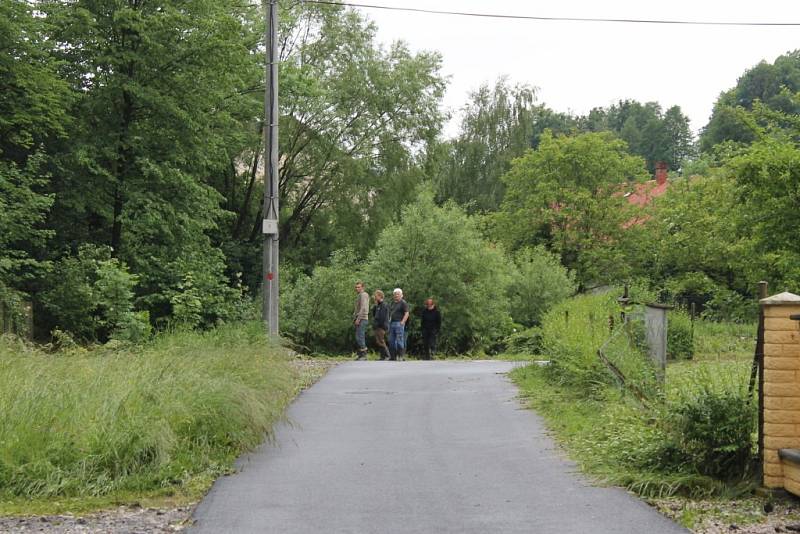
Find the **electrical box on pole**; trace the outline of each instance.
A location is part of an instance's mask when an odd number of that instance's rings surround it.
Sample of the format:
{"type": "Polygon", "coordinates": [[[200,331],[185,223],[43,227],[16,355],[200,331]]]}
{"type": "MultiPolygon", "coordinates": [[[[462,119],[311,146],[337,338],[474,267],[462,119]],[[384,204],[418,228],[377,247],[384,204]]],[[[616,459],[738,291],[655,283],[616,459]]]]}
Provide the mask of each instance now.
{"type": "Polygon", "coordinates": [[[266,81],[265,94],[265,147],[266,161],[264,177],[263,224],[263,277],[262,281],[263,295],[263,317],[268,334],[273,337],[278,336],[279,290],[279,234],[278,230],[279,210],[278,143],[278,71],[277,38],[278,13],[277,0],[266,0],[266,23],[265,36],[266,54],[265,77],[266,81]]]}

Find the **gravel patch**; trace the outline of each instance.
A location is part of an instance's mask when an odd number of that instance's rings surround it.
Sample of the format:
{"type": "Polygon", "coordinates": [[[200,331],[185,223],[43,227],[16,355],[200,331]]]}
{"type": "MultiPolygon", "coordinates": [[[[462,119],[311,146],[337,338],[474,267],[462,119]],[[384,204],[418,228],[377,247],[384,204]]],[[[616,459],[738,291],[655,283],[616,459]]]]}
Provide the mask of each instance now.
{"type": "Polygon", "coordinates": [[[800,501],[791,498],[768,500],[759,496],[728,501],[696,501],[677,499],[656,500],[653,504],[663,513],[676,521],[686,525],[696,534],[747,534],[800,533],[800,501]]]}
{"type": "Polygon", "coordinates": [[[89,534],[103,533],[124,534],[167,533],[178,532],[189,526],[192,507],[180,507],[172,509],[163,509],[132,507],[120,507],[115,509],[79,516],[63,515],[28,517],[0,517],[0,533],[28,533],[89,534]]]}

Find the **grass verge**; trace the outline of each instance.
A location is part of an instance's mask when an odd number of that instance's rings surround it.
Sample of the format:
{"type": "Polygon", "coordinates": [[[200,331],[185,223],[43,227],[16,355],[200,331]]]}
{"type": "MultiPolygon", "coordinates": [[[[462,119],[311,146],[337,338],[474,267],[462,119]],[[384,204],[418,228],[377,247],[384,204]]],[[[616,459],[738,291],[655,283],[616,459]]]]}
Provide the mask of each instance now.
{"type": "Polygon", "coordinates": [[[164,334],[145,346],[124,348],[103,347],[93,350],[81,349],[50,355],[6,338],[0,342],[0,514],[83,512],[121,504],[160,501],[181,504],[198,499],[218,476],[229,472],[236,457],[262,442],[297,393],[324,373],[324,367],[299,367],[278,347],[267,343],[260,324],[226,326],[206,333],[180,332],[164,334]]]}
{"type": "Polygon", "coordinates": [[[559,305],[546,316],[542,326],[542,358],[551,361],[547,367],[535,365],[517,369],[511,374],[525,400],[544,417],[553,434],[584,472],[601,483],[623,486],[642,496],[685,525],[705,533],[702,525],[764,523],[766,515],[758,512],[760,499],[751,496],[755,483],[755,401],[746,393],[755,342],[755,325],[684,320],[683,332],[691,358],[668,363],[665,386],[652,382],[652,371],[641,365],[648,361],[637,344],[634,327],[628,337],[617,329],[610,333],[605,318],[619,310],[607,294],[577,296],[559,305]],[[624,375],[626,384],[635,383],[639,388],[623,387],[601,363],[596,353],[601,344],[606,355],[624,375]],[[646,402],[639,401],[642,390],[646,395],[646,402]],[[737,513],[750,508],[752,513],[737,513]],[[609,337],[619,345],[609,344],[609,337]]]}
{"type": "Polygon", "coordinates": [[[582,471],[601,483],[622,486],[642,496],[652,498],[664,498],[677,494],[699,497],[715,496],[732,497],[748,492],[751,488],[750,483],[730,484],[693,472],[669,472],[656,468],[665,453],[664,438],[658,426],[642,414],[641,408],[622,392],[607,387],[600,396],[597,392],[587,397],[585,392],[572,387],[555,384],[548,379],[546,367],[531,365],[513,370],[510,377],[518,386],[525,402],[542,416],[558,442],[563,445],[567,453],[580,467],[582,471]]]}

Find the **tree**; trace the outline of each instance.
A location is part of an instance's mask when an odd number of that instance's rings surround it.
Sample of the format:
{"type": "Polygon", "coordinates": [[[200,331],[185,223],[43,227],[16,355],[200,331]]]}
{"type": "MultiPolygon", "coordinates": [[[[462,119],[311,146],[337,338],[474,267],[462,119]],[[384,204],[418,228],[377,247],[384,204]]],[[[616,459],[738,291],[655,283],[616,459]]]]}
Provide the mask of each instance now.
{"type": "Polygon", "coordinates": [[[620,241],[626,237],[625,225],[635,217],[636,209],[623,196],[624,191],[647,176],[643,159],[629,154],[625,143],[608,132],[581,134],[573,137],[544,135],[538,148],[513,162],[511,170],[503,177],[507,190],[501,209],[494,219],[493,229],[497,238],[513,249],[531,245],[542,245],[559,254],[564,267],[575,271],[581,286],[610,281],[626,268],[620,241]]]}
{"type": "MultiPolygon", "coordinates": [[[[375,27],[356,11],[341,6],[297,2],[281,4],[279,33],[280,82],[280,227],[282,258],[290,263],[304,266],[309,274],[314,264],[327,261],[333,251],[347,246],[366,251],[388,221],[396,217],[424,177],[421,168],[444,120],[438,106],[444,90],[439,54],[424,52],[414,53],[402,42],[384,48],[375,41],[375,27]]],[[[230,210],[236,213],[223,240],[233,269],[257,274],[260,270],[262,175],[262,123],[250,130],[248,145],[242,152],[230,152],[231,179],[218,184],[217,188],[225,197],[230,210]]]]}
{"type": "Polygon", "coordinates": [[[67,84],[59,79],[51,52],[52,45],[46,38],[47,28],[45,19],[34,16],[32,5],[21,0],[10,0],[0,4],[0,78],[2,85],[0,92],[0,301],[7,302],[18,291],[30,292],[47,267],[44,257],[44,246],[52,233],[43,225],[53,201],[52,195],[48,193],[47,155],[42,147],[48,139],[64,135],[65,113],[69,95],[67,84]]]}
{"type": "Polygon", "coordinates": [[[690,129],[688,116],[684,115],[679,106],[671,106],[663,115],[662,119],[666,132],[668,145],[668,149],[664,161],[668,163],[671,167],[674,170],[696,156],[696,146],[694,141],[694,137],[690,129]]]}
{"type": "Polygon", "coordinates": [[[243,86],[261,73],[258,58],[252,53],[259,40],[258,7],[232,0],[203,0],[187,3],[176,0],[77,0],[73,2],[45,1],[40,6],[53,26],[64,75],[75,94],[69,144],[61,147],[54,187],[56,198],[51,224],[58,229],[58,243],[74,250],[75,242],[105,245],[138,276],[138,302],[159,317],[170,314],[170,298],[189,274],[202,281],[203,303],[211,314],[222,295],[230,295],[223,256],[208,237],[226,217],[222,198],[209,184],[211,176],[227,171],[227,150],[253,117],[238,117],[244,103],[243,86]]]}
{"type": "Polygon", "coordinates": [[[748,293],[752,288],[745,268],[752,261],[748,256],[748,245],[739,232],[739,214],[737,185],[728,172],[713,170],[706,176],[696,176],[674,182],[667,194],[656,200],[649,210],[650,217],[643,226],[639,239],[630,243],[629,257],[635,258],[638,275],[646,277],[657,287],[665,287],[686,303],[692,301],[701,306],[705,305],[717,288],[735,289],[748,293]]]}
{"type": "Polygon", "coordinates": [[[282,335],[292,340],[300,350],[307,352],[347,352],[352,350],[354,346],[352,311],[355,298],[354,285],[362,276],[362,268],[354,251],[350,249],[342,249],[333,253],[327,265],[323,264],[317,265],[311,274],[300,273],[294,283],[286,284],[281,299],[281,316],[280,323],[282,335]]]}
{"type": "Polygon", "coordinates": [[[800,288],[800,246],[797,239],[796,229],[800,223],[800,211],[797,206],[800,201],[800,148],[793,142],[778,138],[766,138],[755,143],[744,152],[730,161],[727,166],[735,177],[738,188],[738,204],[741,215],[738,234],[753,243],[748,255],[753,273],[752,279],[766,279],[773,283],[773,287],[800,288]]]}
{"type": "Polygon", "coordinates": [[[735,87],[722,93],[715,104],[709,123],[705,127],[700,137],[700,146],[703,151],[709,151],[717,144],[727,141],[749,144],[756,140],[749,117],[744,111],[752,111],[759,103],[771,110],[789,115],[797,115],[800,111],[800,101],[795,96],[800,90],[800,49],[780,56],[771,64],[764,61],[745,71],[735,87]]]}
{"type": "Polygon", "coordinates": [[[625,100],[606,108],[595,108],[586,116],[578,119],[583,131],[610,131],[615,133],[626,142],[631,153],[645,158],[650,172],[654,172],[656,162],[665,161],[671,170],[678,170],[684,161],[694,155],[694,145],[688,118],[682,112],[679,106],[673,106],[663,113],[659,103],[653,102],[642,104],[634,100],[625,100]]]}
{"type": "Polygon", "coordinates": [[[453,200],[473,211],[490,211],[496,209],[502,200],[504,187],[500,177],[507,172],[513,159],[522,155],[531,145],[534,135],[537,115],[535,88],[523,85],[511,86],[506,78],[500,78],[492,89],[486,84],[471,94],[470,101],[464,108],[460,134],[450,145],[450,153],[439,174],[437,195],[440,201],[453,200]]]}

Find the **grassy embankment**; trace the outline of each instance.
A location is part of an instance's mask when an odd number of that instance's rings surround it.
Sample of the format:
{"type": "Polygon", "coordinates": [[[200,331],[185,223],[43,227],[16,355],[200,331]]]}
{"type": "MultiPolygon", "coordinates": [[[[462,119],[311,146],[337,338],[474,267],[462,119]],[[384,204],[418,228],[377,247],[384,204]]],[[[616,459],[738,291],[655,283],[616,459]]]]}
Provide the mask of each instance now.
{"type": "Polygon", "coordinates": [[[321,367],[305,370],[293,364],[279,347],[268,345],[258,324],[224,327],[207,333],[178,332],[161,335],[145,346],[122,348],[101,347],[50,354],[5,338],[0,343],[0,514],[79,512],[125,503],[183,503],[198,499],[216,478],[230,471],[235,457],[259,444],[281,418],[288,403],[302,389],[318,377],[321,367]]]}
{"type": "MultiPolygon", "coordinates": [[[[669,362],[665,387],[660,389],[635,361],[640,357],[622,335],[607,348],[611,358],[649,398],[644,407],[629,390],[619,387],[597,357],[597,349],[609,336],[607,316],[614,307],[613,298],[609,295],[576,297],[551,311],[543,325],[543,358],[550,358],[554,363],[546,367],[534,365],[515,370],[512,375],[527,402],[543,416],[556,437],[585,472],[606,483],[624,486],[646,497],[663,498],[674,495],[708,498],[726,498],[746,494],[754,485],[751,457],[755,439],[754,409],[747,399],[747,385],[755,342],[755,325],[696,321],[693,359],[669,362]]],[[[687,525],[697,520],[695,516],[684,518],[687,525]]]]}

